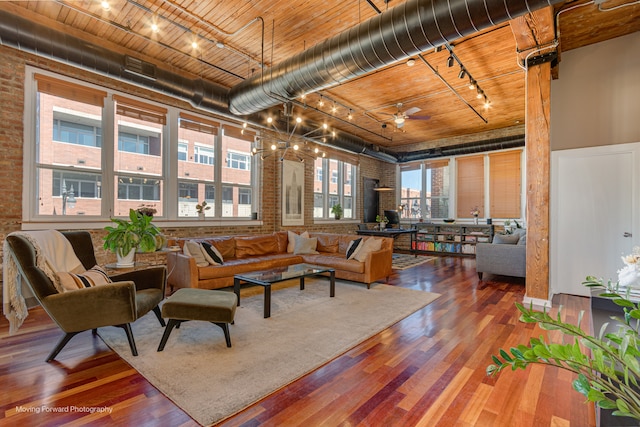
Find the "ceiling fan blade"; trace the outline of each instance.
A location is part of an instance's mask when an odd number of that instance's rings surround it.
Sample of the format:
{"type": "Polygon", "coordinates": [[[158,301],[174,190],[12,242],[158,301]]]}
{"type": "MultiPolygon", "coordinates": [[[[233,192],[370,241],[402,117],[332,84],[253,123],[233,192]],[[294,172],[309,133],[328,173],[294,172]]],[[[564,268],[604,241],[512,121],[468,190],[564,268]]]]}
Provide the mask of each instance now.
{"type": "Polygon", "coordinates": [[[414,120],[428,120],[432,117],[427,115],[419,116],[414,115],[412,116],[408,116],[404,117],[407,119],[414,120]]]}
{"type": "Polygon", "coordinates": [[[421,111],[421,108],[417,107],[412,107],[405,111],[404,114],[405,116],[409,116],[418,112],[421,111]]]}

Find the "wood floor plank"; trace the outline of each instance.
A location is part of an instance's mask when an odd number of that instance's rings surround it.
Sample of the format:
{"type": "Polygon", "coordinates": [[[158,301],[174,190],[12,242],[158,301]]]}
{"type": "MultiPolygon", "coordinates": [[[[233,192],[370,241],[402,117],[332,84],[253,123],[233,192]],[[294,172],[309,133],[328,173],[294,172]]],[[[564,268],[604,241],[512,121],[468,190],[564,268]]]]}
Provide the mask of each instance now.
{"type": "MultiPolygon", "coordinates": [[[[432,261],[410,269],[394,272],[388,282],[395,286],[440,293],[441,297],[431,304],[350,350],[317,370],[287,386],[219,424],[223,426],[385,426],[528,426],[595,427],[594,409],[570,386],[574,376],[557,368],[535,367],[523,371],[505,372],[497,378],[486,377],[485,369],[500,347],[508,348],[544,333],[537,326],[519,322],[514,302],[521,302],[524,296],[523,279],[486,275],[484,282],[477,279],[474,258],[456,257],[439,257],[432,261]]],[[[6,319],[0,319],[0,382],[4,389],[0,396],[0,425],[83,425],[198,426],[194,421],[114,353],[97,337],[88,332],[75,336],[52,364],[43,362],[62,334],[42,309],[33,309],[18,335],[10,336],[6,319]],[[25,412],[25,408],[40,408],[51,408],[70,406],[104,406],[110,408],[110,414],[25,412]]],[[[554,308],[561,304],[566,319],[575,321],[580,311],[589,309],[589,299],[559,294],[554,299],[554,308]]],[[[588,326],[588,313],[583,326],[588,326]]],[[[212,391],[212,399],[220,391],[212,391]]]]}

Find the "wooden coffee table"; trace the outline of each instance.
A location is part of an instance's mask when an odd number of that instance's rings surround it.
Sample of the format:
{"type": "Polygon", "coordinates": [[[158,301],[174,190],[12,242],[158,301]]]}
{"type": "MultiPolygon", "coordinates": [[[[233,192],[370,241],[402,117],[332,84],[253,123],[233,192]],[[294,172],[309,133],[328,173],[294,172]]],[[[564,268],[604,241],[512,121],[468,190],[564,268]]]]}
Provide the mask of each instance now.
{"type": "Polygon", "coordinates": [[[335,297],[335,270],[332,268],[302,263],[284,267],[280,267],[267,270],[238,274],[234,275],[234,292],[237,297],[237,303],[240,307],[240,287],[243,282],[264,287],[264,318],[270,317],[271,311],[271,285],[280,282],[297,278],[299,279],[300,289],[304,290],[305,286],[304,279],[311,276],[321,275],[325,273],[329,273],[330,285],[330,297],[335,297]]]}

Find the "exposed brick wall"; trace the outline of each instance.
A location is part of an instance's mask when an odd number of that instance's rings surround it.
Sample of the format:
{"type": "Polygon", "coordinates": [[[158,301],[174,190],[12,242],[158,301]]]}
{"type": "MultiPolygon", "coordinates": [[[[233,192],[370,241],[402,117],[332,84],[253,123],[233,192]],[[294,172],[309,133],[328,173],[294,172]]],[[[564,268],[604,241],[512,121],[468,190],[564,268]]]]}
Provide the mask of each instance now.
{"type": "MultiPolygon", "coordinates": [[[[0,186],[3,196],[0,203],[0,239],[3,243],[6,235],[21,228],[22,211],[23,145],[24,81],[25,65],[31,65],[130,94],[187,110],[193,110],[189,104],[136,86],[132,86],[56,62],[17,51],[11,48],[0,46],[0,106],[0,186]]],[[[305,223],[305,227],[281,227],[281,188],[282,164],[276,156],[270,156],[263,161],[262,182],[260,186],[261,210],[259,217],[263,222],[262,226],[180,227],[163,228],[163,232],[168,236],[186,237],[191,236],[270,233],[282,229],[321,231],[343,233],[354,233],[356,228],[354,222],[341,221],[313,225],[313,161],[305,161],[305,223]]],[[[360,161],[360,178],[367,177],[378,179],[386,185],[395,186],[395,165],[364,157],[360,161]]],[[[103,229],[90,230],[99,263],[114,262],[115,256],[102,249],[103,229]]],[[[394,209],[395,195],[381,193],[381,209],[394,209]]],[[[358,179],[356,183],[358,215],[362,219],[362,180],[358,179]]]]}

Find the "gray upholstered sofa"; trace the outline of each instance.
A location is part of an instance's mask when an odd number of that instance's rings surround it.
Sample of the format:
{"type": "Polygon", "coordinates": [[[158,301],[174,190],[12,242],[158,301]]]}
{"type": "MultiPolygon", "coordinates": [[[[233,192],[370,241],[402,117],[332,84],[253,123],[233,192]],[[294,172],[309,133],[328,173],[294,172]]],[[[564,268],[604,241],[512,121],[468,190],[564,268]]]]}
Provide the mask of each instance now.
{"type": "Polygon", "coordinates": [[[481,281],[484,273],[520,277],[526,277],[526,230],[522,229],[516,229],[514,233],[505,235],[499,234],[495,235],[492,243],[478,243],[476,247],[476,270],[481,281]]]}

